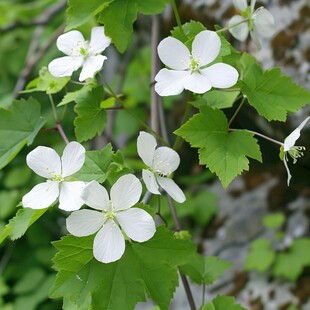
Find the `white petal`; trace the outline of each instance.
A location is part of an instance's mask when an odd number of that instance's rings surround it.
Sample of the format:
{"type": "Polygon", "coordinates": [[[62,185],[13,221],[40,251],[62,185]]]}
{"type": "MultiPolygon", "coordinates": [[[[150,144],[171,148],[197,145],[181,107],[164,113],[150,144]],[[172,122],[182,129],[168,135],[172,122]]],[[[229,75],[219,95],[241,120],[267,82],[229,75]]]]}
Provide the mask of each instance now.
{"type": "Polygon", "coordinates": [[[255,30],[255,27],[253,31],[250,31],[250,34],[251,38],[255,45],[258,51],[259,50],[261,49],[261,45],[258,34],[255,30]]]}
{"type": "Polygon", "coordinates": [[[32,190],[25,195],[23,196],[22,201],[23,206],[27,208],[38,209],[43,209],[48,207],[55,202],[59,195],[59,186],[58,182],[52,182],[48,181],[44,183],[41,183],[32,188],[32,190]]]}
{"type": "Polygon", "coordinates": [[[200,63],[200,67],[208,64],[212,62],[218,55],[220,51],[221,46],[221,42],[219,37],[216,32],[207,30],[205,30],[196,35],[196,36],[192,44],[192,54],[195,61],[200,63]]]}
{"type": "Polygon", "coordinates": [[[166,96],[177,95],[181,93],[184,89],[184,86],[186,82],[190,76],[190,71],[178,71],[165,69],[161,69],[155,77],[155,81],[157,82],[155,85],[155,91],[161,96],[166,96]]]}
{"type": "Polygon", "coordinates": [[[172,37],[169,37],[164,39],[159,43],[158,48],[158,54],[161,61],[167,66],[172,69],[177,70],[187,70],[190,66],[190,52],[186,46],[180,41],[172,37]]]}
{"type": "Polygon", "coordinates": [[[79,81],[83,81],[87,79],[88,78],[93,78],[96,72],[100,70],[102,67],[104,62],[107,57],[102,55],[98,55],[94,56],[88,56],[83,65],[83,67],[79,77],[79,81]]]}
{"type": "Polygon", "coordinates": [[[271,13],[267,10],[263,8],[258,8],[253,15],[253,17],[254,29],[261,35],[265,37],[269,37],[273,35],[275,32],[275,24],[274,19],[271,13]]]}
{"type": "Polygon", "coordinates": [[[245,11],[248,5],[247,4],[247,0],[232,0],[234,6],[241,12],[245,11]]]}
{"type": "Polygon", "coordinates": [[[117,213],[116,218],[121,227],[129,238],[135,241],[142,242],[146,241],[153,237],[156,230],[154,221],[151,215],[144,210],[137,208],[133,208],[117,213]]]}
{"type": "Polygon", "coordinates": [[[154,157],[153,165],[152,167],[153,171],[164,175],[168,175],[175,171],[178,167],[180,163],[180,158],[177,152],[172,149],[168,147],[159,147],[159,148],[155,150],[154,157]]]}
{"type": "Polygon", "coordinates": [[[99,231],[95,237],[94,242],[94,247],[93,251],[94,253],[94,257],[99,261],[104,263],[108,263],[113,262],[121,258],[125,250],[125,241],[122,233],[119,227],[114,222],[110,220],[99,231]]]}
{"type": "Polygon", "coordinates": [[[230,28],[228,29],[231,34],[238,40],[241,41],[245,41],[248,36],[249,32],[248,24],[245,18],[241,17],[243,16],[235,15],[237,16],[233,16],[229,22],[228,26],[233,28],[230,28]],[[237,25],[238,26],[233,26],[233,25],[237,25]]]}
{"type": "Polygon", "coordinates": [[[284,152],[288,151],[289,149],[295,145],[295,143],[300,136],[300,132],[301,130],[309,120],[310,118],[310,117],[307,117],[290,135],[285,138],[284,143],[284,152]]]}
{"type": "Polygon", "coordinates": [[[107,192],[105,188],[96,181],[93,181],[87,184],[82,192],[81,198],[84,200],[85,204],[89,206],[94,209],[101,210],[108,210],[109,208],[109,197],[107,192]]]}
{"type": "Polygon", "coordinates": [[[119,178],[113,186],[112,186],[110,194],[113,207],[117,210],[124,210],[130,208],[138,202],[142,192],[142,186],[138,178],[132,174],[128,174],[119,178]]]}
{"type": "Polygon", "coordinates": [[[212,87],[208,79],[203,75],[197,72],[195,72],[191,74],[189,78],[185,81],[184,88],[198,94],[202,94],[210,90],[212,87]]]}
{"type": "Polygon", "coordinates": [[[137,147],[138,153],[140,157],[147,166],[151,167],[153,161],[155,149],[157,145],[156,139],[150,134],[146,132],[142,131],[141,131],[138,137],[137,142],[137,147]]]}
{"type": "Polygon", "coordinates": [[[160,196],[159,187],[156,180],[154,173],[150,171],[143,169],[142,172],[142,177],[145,184],[149,192],[150,192],[153,194],[159,194],[160,196]]]}
{"type": "Polygon", "coordinates": [[[67,55],[74,56],[81,56],[81,48],[86,49],[87,47],[86,43],[83,36],[79,31],[74,30],[63,34],[59,36],[56,43],[58,49],[67,55]]]}
{"type": "Polygon", "coordinates": [[[228,88],[236,84],[237,81],[239,76],[238,71],[233,67],[229,65],[222,63],[217,63],[207,68],[202,70],[201,73],[207,77],[213,87],[220,88],[228,88]]]}
{"type": "Polygon", "coordinates": [[[60,185],[59,204],[59,208],[63,210],[70,211],[79,210],[84,203],[84,202],[81,197],[81,194],[85,185],[85,183],[80,181],[74,181],[72,182],[64,182],[60,185]]]}
{"type": "Polygon", "coordinates": [[[48,178],[52,178],[56,175],[61,175],[61,165],[60,158],[56,151],[51,148],[43,146],[39,146],[29,153],[26,158],[27,165],[37,174],[43,177],[48,178]]]}
{"type": "Polygon", "coordinates": [[[290,173],[290,170],[289,170],[286,158],[286,155],[283,160],[284,162],[285,167],[287,171],[288,176],[287,179],[287,186],[289,186],[290,182],[290,180],[292,176],[290,173]]]}
{"type": "Polygon", "coordinates": [[[104,34],[104,27],[102,26],[98,27],[94,27],[92,28],[90,41],[89,48],[89,52],[93,55],[100,53],[106,49],[110,44],[111,43],[111,39],[104,34]]]}
{"type": "Polygon", "coordinates": [[[64,177],[69,176],[80,170],[84,163],[85,159],[85,149],[80,143],[76,142],[70,142],[65,148],[63,152],[63,154],[61,158],[62,166],[62,176],[64,177]]]}
{"type": "Polygon", "coordinates": [[[73,72],[80,68],[81,67],[83,62],[83,58],[82,57],[78,57],[64,56],[66,57],[57,58],[51,62],[49,63],[48,68],[49,71],[53,76],[58,77],[71,76],[73,72]]]}
{"type": "Polygon", "coordinates": [[[101,212],[89,210],[81,210],[72,212],[70,216],[66,219],[66,226],[69,233],[73,235],[78,237],[87,236],[93,234],[99,230],[102,226],[105,220],[105,215],[101,212]]]}
{"type": "Polygon", "coordinates": [[[183,192],[179,187],[172,179],[164,177],[159,177],[158,175],[157,179],[160,186],[168,193],[171,198],[180,203],[183,203],[186,199],[186,198],[183,192]]]}
{"type": "Polygon", "coordinates": [[[250,6],[251,10],[251,13],[253,13],[255,8],[256,0],[251,0],[250,6]]]}

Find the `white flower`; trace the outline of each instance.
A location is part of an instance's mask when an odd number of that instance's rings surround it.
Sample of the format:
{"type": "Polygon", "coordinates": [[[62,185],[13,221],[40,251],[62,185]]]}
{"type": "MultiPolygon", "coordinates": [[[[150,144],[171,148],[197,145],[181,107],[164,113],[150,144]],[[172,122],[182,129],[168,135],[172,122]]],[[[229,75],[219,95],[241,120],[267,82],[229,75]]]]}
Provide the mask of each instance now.
{"type": "Polygon", "coordinates": [[[40,209],[47,208],[59,198],[59,208],[67,211],[78,210],[84,203],[80,196],[85,184],[84,182],[78,181],[67,181],[66,178],[81,169],[85,160],[85,150],[83,146],[77,142],[70,142],[64,149],[62,157],[60,158],[56,151],[48,147],[40,146],[29,153],[26,158],[27,165],[37,174],[48,179],[46,182],[37,185],[28,193],[22,198],[22,203],[25,208],[40,209]]]}
{"type": "Polygon", "coordinates": [[[160,147],[156,149],[157,143],[153,136],[143,131],[141,131],[137,140],[137,145],[138,153],[144,163],[148,166],[149,170],[143,169],[142,176],[147,188],[151,193],[160,195],[159,186],[165,190],[174,200],[180,203],[184,202],[186,198],[183,192],[173,180],[167,177],[177,169],[180,163],[180,158],[178,154],[172,149],[168,147],[160,147]]]}
{"type": "Polygon", "coordinates": [[[81,210],[73,212],[66,220],[67,229],[73,235],[79,237],[86,236],[97,233],[94,239],[93,252],[96,259],[101,262],[106,263],[112,262],[120,259],[124,252],[125,248],[125,241],[120,227],[131,240],[142,242],[149,240],[155,234],[155,224],[152,217],[145,211],[139,208],[130,208],[138,202],[142,191],[142,187],[140,182],[134,175],[131,174],[120,177],[111,189],[110,198],[105,188],[95,181],[87,184],[82,193],[82,197],[88,206],[99,211],[87,210],[81,210]]]}
{"type": "Polygon", "coordinates": [[[236,69],[229,65],[222,63],[217,63],[207,67],[207,65],[213,62],[219,54],[221,46],[221,42],[219,37],[215,32],[206,30],[196,35],[192,44],[192,52],[180,41],[172,37],[166,38],[159,43],[158,48],[158,53],[159,57],[164,64],[173,70],[164,68],[159,71],[155,78],[155,91],[162,96],[167,96],[180,94],[185,89],[200,94],[205,93],[213,87],[220,88],[227,88],[232,86],[238,81],[238,73],[236,69]]]}
{"type": "Polygon", "coordinates": [[[60,35],[57,40],[57,48],[68,56],[58,58],[52,61],[48,66],[50,73],[56,77],[71,76],[73,72],[82,67],[82,70],[79,77],[80,82],[88,78],[92,78],[96,72],[102,68],[104,62],[107,57],[99,54],[103,51],[110,45],[111,41],[104,33],[104,26],[92,28],[90,42],[86,41],[81,33],[81,32],[74,30],[60,35]]]}
{"type": "Polygon", "coordinates": [[[260,42],[258,38],[258,34],[264,37],[268,37],[272,36],[275,32],[275,24],[274,19],[270,12],[264,8],[261,7],[254,11],[256,0],[251,0],[250,6],[247,5],[247,0],[232,0],[235,7],[241,12],[241,16],[239,15],[234,16],[229,22],[229,30],[232,35],[237,39],[241,41],[245,41],[249,33],[257,48],[260,49],[261,47],[260,42]]]}
{"type": "Polygon", "coordinates": [[[294,165],[298,161],[296,160],[302,156],[303,156],[303,152],[306,148],[302,146],[295,146],[295,143],[300,136],[300,132],[302,128],[303,128],[310,118],[310,117],[307,117],[290,135],[286,137],[283,144],[280,149],[280,157],[284,162],[285,167],[288,175],[287,184],[289,186],[291,175],[288,166],[287,161],[288,163],[288,154],[293,160],[294,165]]]}

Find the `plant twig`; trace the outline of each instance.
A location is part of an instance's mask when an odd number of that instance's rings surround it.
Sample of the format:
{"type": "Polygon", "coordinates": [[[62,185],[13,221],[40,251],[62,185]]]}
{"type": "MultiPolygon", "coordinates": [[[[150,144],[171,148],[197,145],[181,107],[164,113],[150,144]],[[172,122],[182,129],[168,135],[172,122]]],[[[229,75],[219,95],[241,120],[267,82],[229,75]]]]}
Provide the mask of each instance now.
{"type": "Polygon", "coordinates": [[[246,99],[244,96],[240,104],[233,115],[229,121],[228,126],[229,128],[231,124],[241,109],[245,102],[245,98],[246,99]]]}

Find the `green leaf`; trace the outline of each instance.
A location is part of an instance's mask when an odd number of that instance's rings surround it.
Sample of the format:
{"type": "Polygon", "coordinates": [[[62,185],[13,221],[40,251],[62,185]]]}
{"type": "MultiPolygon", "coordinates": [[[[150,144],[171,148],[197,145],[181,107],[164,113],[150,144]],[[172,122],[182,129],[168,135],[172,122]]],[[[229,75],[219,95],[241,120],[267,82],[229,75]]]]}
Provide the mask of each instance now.
{"type": "Polygon", "coordinates": [[[102,87],[98,87],[88,92],[79,95],[79,96],[76,100],[77,104],[75,105],[74,110],[78,116],[74,119],[75,133],[78,141],[81,142],[91,139],[97,134],[100,135],[103,131],[107,122],[106,111],[100,107],[101,102],[103,99],[103,91],[102,87]]]}
{"type": "Polygon", "coordinates": [[[9,222],[5,227],[1,233],[0,236],[0,244],[9,236],[11,240],[15,240],[19,238],[24,235],[28,228],[36,221],[46,212],[48,208],[37,210],[32,209],[28,208],[23,208],[18,210],[16,214],[9,222]]]}
{"type": "Polygon", "coordinates": [[[172,233],[163,227],[158,227],[154,237],[145,243],[127,242],[125,252],[121,259],[112,263],[104,264],[93,259],[77,272],[81,265],[85,263],[92,254],[92,244],[91,239],[77,238],[70,236],[64,238],[56,243],[58,249],[61,249],[61,255],[57,254],[53,260],[58,271],[54,285],[50,293],[52,298],[66,296],[79,310],[85,299],[91,297],[91,308],[105,310],[133,309],[137,302],[144,301],[148,294],[163,310],[167,309],[178,282],[177,266],[186,263],[193,254],[195,247],[191,242],[175,239],[172,233]],[[81,244],[77,239],[85,239],[85,244],[81,244]],[[64,281],[70,273],[71,277],[64,281]]]}
{"type": "Polygon", "coordinates": [[[107,7],[112,0],[86,0],[88,1],[82,0],[68,0],[68,7],[66,17],[67,15],[66,24],[66,31],[77,28],[87,22],[96,15],[100,13],[103,9],[107,7]]]}
{"type": "Polygon", "coordinates": [[[94,87],[95,86],[91,84],[87,84],[78,90],[73,92],[69,92],[65,95],[61,101],[57,106],[62,106],[67,104],[71,102],[75,102],[82,96],[91,91],[94,87]]]}
{"type": "Polygon", "coordinates": [[[263,223],[265,227],[273,229],[275,229],[282,225],[285,221],[285,216],[282,212],[279,212],[275,213],[266,215],[263,219],[263,223]]]}
{"type": "Polygon", "coordinates": [[[261,152],[256,140],[250,132],[239,130],[228,132],[228,126],[226,118],[223,112],[219,110],[214,110],[204,106],[204,113],[199,113],[195,115],[186,123],[182,127],[174,132],[190,143],[192,147],[199,147],[199,152],[200,164],[206,164],[209,169],[219,177],[224,187],[227,187],[232,180],[244,170],[249,170],[249,161],[247,157],[261,161],[261,152]]]}
{"type": "Polygon", "coordinates": [[[264,272],[265,271],[269,268],[274,261],[275,257],[275,253],[269,240],[263,239],[258,239],[251,244],[251,248],[250,251],[247,256],[245,262],[245,269],[248,270],[256,270],[260,272],[264,272]]]}
{"type": "Polygon", "coordinates": [[[197,34],[204,30],[206,30],[206,28],[202,23],[195,21],[191,20],[191,21],[184,24],[182,26],[183,31],[182,32],[178,26],[174,27],[172,31],[171,32],[172,37],[176,38],[177,39],[185,44],[189,47],[191,48],[191,43],[197,34]]]}
{"type": "Polygon", "coordinates": [[[134,0],[137,4],[138,11],[143,14],[147,15],[158,14],[162,13],[168,3],[170,3],[170,0],[147,0],[149,1],[141,0],[134,0]]]}
{"type": "Polygon", "coordinates": [[[86,154],[85,162],[82,168],[74,175],[77,179],[82,181],[89,182],[95,180],[100,183],[102,183],[106,180],[107,176],[107,172],[108,168],[112,161],[113,152],[111,144],[107,144],[102,150],[98,151],[87,151],[86,154]]]}
{"type": "Polygon", "coordinates": [[[102,11],[99,17],[99,21],[105,25],[105,34],[111,38],[116,47],[119,52],[123,53],[127,48],[132,38],[133,28],[133,24],[136,20],[138,11],[137,4],[135,0],[114,0],[109,6],[102,11]]]}
{"type": "Polygon", "coordinates": [[[282,277],[292,281],[296,281],[299,276],[300,276],[302,272],[304,267],[310,266],[310,238],[302,238],[300,239],[294,240],[292,245],[288,251],[288,252],[281,253],[277,255],[273,268],[273,275],[278,277],[282,277]]]}
{"type": "Polygon", "coordinates": [[[209,303],[205,305],[200,309],[203,310],[246,310],[246,309],[237,304],[235,304],[235,301],[233,297],[227,296],[221,296],[219,295],[209,303]]]}
{"type": "Polygon", "coordinates": [[[70,77],[56,77],[50,74],[50,73],[47,68],[48,67],[43,67],[39,72],[39,77],[32,81],[27,85],[26,90],[22,91],[22,93],[28,93],[38,91],[43,91],[47,93],[48,94],[54,94],[60,92],[70,80],[70,77]]]}
{"type": "Polygon", "coordinates": [[[0,108],[0,169],[1,169],[14,159],[14,158],[26,144],[30,145],[46,121],[40,116],[40,105],[34,98],[30,98],[27,100],[17,100],[13,102],[11,111],[0,108]]]}
{"type": "Polygon", "coordinates": [[[189,276],[192,281],[198,284],[205,284],[210,285],[214,283],[221,274],[233,265],[229,262],[224,260],[220,260],[216,257],[211,256],[207,257],[196,253],[188,263],[180,267],[181,272],[189,276]]]}
{"type": "MultiPolygon", "coordinates": [[[[281,74],[280,68],[273,68],[264,72],[259,64],[253,62],[244,74],[242,80],[243,82],[242,91],[247,98],[250,104],[256,109],[259,114],[269,120],[274,120],[285,121],[288,112],[296,112],[310,101],[310,92],[302,87],[293,82],[291,78],[281,74]]],[[[251,63],[248,59],[246,63],[251,63]]]]}
{"type": "Polygon", "coordinates": [[[201,108],[205,106],[212,107],[210,108],[217,109],[221,109],[228,108],[232,107],[240,91],[226,92],[214,89],[212,90],[207,92],[203,95],[198,97],[197,99],[190,103],[197,108],[201,108]]]}

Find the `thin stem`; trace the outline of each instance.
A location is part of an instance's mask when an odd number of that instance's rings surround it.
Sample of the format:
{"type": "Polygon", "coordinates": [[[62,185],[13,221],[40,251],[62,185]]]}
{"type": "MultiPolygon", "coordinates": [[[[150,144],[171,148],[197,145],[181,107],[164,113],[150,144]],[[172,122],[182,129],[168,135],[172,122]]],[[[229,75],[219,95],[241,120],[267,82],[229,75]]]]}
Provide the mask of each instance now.
{"type": "Polygon", "coordinates": [[[178,218],[177,215],[175,207],[171,197],[168,194],[166,195],[170,211],[172,215],[175,227],[175,231],[179,231],[181,230],[181,226],[178,218]]]}
{"type": "Polygon", "coordinates": [[[184,34],[184,32],[182,26],[181,20],[179,14],[176,4],[176,1],[174,0],[172,0],[172,4],[173,10],[177,24],[181,32],[184,34]]]}
{"type": "Polygon", "coordinates": [[[227,27],[220,29],[216,31],[217,33],[224,32],[239,25],[243,23],[248,22],[248,19],[246,19],[242,21],[227,27]]]}
{"type": "Polygon", "coordinates": [[[245,99],[246,99],[244,96],[240,104],[235,112],[229,121],[228,126],[229,128],[231,124],[236,117],[239,112],[244,104],[245,103],[245,99]]]}
{"type": "MultiPolygon", "coordinates": [[[[284,146],[283,142],[278,141],[262,134],[251,130],[245,129],[244,130],[257,136],[259,136],[265,139],[274,143],[282,146],[283,144],[284,146]]],[[[229,129],[229,131],[237,131],[241,129],[239,129],[229,129]]]]}
{"type": "MultiPolygon", "coordinates": [[[[189,118],[191,113],[191,104],[187,102],[186,107],[185,113],[184,114],[183,121],[181,126],[186,123],[186,122],[189,118]]],[[[183,139],[179,136],[178,136],[173,146],[173,148],[176,152],[179,149],[183,141],[183,139]]]]}
{"type": "Polygon", "coordinates": [[[56,110],[54,101],[51,94],[48,94],[52,109],[54,117],[56,122],[58,122],[58,118],[56,110]]]}
{"type": "Polygon", "coordinates": [[[57,122],[56,125],[56,127],[59,133],[63,139],[66,144],[69,144],[69,141],[66,135],[63,130],[62,126],[60,122],[57,122]]]}
{"type": "Polygon", "coordinates": [[[179,274],[180,274],[183,285],[187,296],[190,307],[191,310],[196,310],[195,302],[194,301],[189,284],[187,279],[186,276],[181,273],[179,269],[179,274]]]}
{"type": "Polygon", "coordinates": [[[206,304],[205,303],[205,295],[206,287],[205,283],[203,283],[202,290],[203,290],[202,295],[202,305],[206,304]]]}

